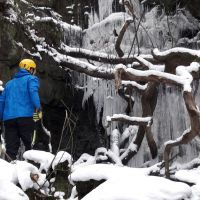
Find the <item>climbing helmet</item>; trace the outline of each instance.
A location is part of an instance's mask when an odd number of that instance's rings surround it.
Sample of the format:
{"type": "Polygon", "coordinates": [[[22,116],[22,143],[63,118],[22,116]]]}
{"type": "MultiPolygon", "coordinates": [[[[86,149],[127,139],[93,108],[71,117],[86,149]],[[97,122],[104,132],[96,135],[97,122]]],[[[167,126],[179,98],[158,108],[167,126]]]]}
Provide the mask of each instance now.
{"type": "Polygon", "coordinates": [[[25,59],[21,60],[21,62],[19,63],[19,67],[27,70],[30,71],[31,68],[36,69],[36,64],[33,60],[29,59],[25,59]]]}

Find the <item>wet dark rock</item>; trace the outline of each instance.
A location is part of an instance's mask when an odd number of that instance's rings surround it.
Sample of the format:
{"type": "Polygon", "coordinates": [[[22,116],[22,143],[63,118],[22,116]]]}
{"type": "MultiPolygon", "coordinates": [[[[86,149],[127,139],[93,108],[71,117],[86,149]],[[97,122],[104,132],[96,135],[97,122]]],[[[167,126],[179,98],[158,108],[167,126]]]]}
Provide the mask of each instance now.
{"type": "Polygon", "coordinates": [[[113,13],[118,12],[125,12],[125,7],[124,6],[120,4],[118,0],[113,0],[112,7],[112,11],[113,13]]]}
{"type": "MultiPolygon", "coordinates": [[[[79,157],[83,152],[94,154],[96,148],[101,146],[97,135],[104,132],[103,127],[96,122],[96,113],[92,99],[88,101],[84,109],[82,107],[83,92],[75,89],[71,79],[71,73],[61,69],[55,61],[45,53],[40,53],[40,56],[37,52],[36,42],[29,35],[29,30],[35,30],[35,32],[39,37],[43,37],[45,42],[56,49],[64,40],[66,44],[81,43],[81,34],[73,32],[70,30],[64,34],[62,27],[57,23],[51,20],[45,23],[40,21],[34,22],[34,16],[43,17],[52,17],[51,9],[63,15],[60,19],[71,23],[71,15],[66,14],[65,10],[67,6],[71,8],[74,3],[74,14],[77,18],[74,23],[76,23],[81,26],[86,26],[88,25],[81,22],[82,16],[85,12],[90,12],[92,6],[96,11],[97,7],[97,1],[88,0],[88,1],[42,1],[33,0],[27,1],[28,3],[16,0],[18,7],[13,5],[9,5],[15,12],[17,18],[13,21],[4,15],[0,15],[0,53],[0,78],[5,83],[13,76],[13,66],[17,66],[20,60],[27,57],[32,58],[37,62],[37,75],[40,80],[40,96],[43,107],[44,125],[51,133],[51,141],[53,152],[56,152],[60,144],[60,149],[64,149],[73,154],[75,159],[79,157]],[[69,118],[65,128],[63,128],[65,117],[65,110],[67,109],[69,118]],[[80,4],[83,10],[79,11],[80,4]],[[61,143],[59,142],[62,134],[62,138],[61,143]],[[35,56],[29,56],[30,53],[35,56]]],[[[47,135],[43,131],[40,123],[37,124],[37,136],[34,148],[49,151],[48,144],[49,140],[47,135]]],[[[59,20],[59,15],[55,17],[59,20]]]]}
{"type": "Polygon", "coordinates": [[[27,1],[31,3],[35,6],[39,6],[48,7],[52,7],[53,3],[53,0],[41,0],[43,1],[39,0],[29,0],[27,1]]]}
{"type": "Polygon", "coordinates": [[[70,168],[68,166],[68,161],[63,162],[65,163],[61,163],[56,166],[55,173],[55,181],[52,186],[56,189],[54,190],[57,191],[65,192],[65,194],[64,198],[66,199],[70,197],[72,186],[69,182],[68,177],[70,174],[70,168]]]}
{"type": "Polygon", "coordinates": [[[85,182],[80,181],[75,183],[78,194],[78,199],[81,199],[87,194],[97,187],[104,182],[106,181],[104,180],[98,180],[100,181],[94,180],[91,180],[87,181],[83,181],[85,182]]]}
{"type": "Polygon", "coordinates": [[[53,7],[57,13],[58,12],[63,18],[63,20],[70,24],[74,24],[78,25],[83,28],[83,29],[88,28],[88,13],[93,12],[98,12],[98,0],[83,0],[85,1],[79,0],[70,0],[66,1],[60,0],[54,0],[53,7]]]}
{"type": "Polygon", "coordinates": [[[165,9],[166,13],[170,14],[174,14],[175,13],[177,9],[184,8],[185,8],[190,11],[193,16],[199,19],[200,17],[200,7],[199,0],[175,0],[177,1],[171,0],[162,0],[164,1],[156,0],[150,0],[146,1],[140,0],[140,2],[144,2],[144,5],[150,8],[152,8],[156,6],[160,6],[165,9]]]}
{"type": "Polygon", "coordinates": [[[42,194],[39,192],[33,189],[28,189],[26,192],[26,193],[28,196],[30,200],[54,200],[56,199],[52,196],[49,196],[42,194]]]}

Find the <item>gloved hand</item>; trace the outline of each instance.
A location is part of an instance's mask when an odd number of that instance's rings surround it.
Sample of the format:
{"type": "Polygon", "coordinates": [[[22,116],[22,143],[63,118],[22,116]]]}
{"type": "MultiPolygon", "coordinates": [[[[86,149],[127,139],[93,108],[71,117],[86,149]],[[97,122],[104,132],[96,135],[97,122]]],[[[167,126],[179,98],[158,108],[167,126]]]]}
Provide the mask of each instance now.
{"type": "Polygon", "coordinates": [[[41,118],[42,120],[43,115],[41,110],[37,113],[40,120],[41,118]]]}
{"type": "Polygon", "coordinates": [[[36,112],[35,111],[33,115],[33,119],[36,123],[37,121],[42,119],[42,111],[37,111],[36,112]]]}

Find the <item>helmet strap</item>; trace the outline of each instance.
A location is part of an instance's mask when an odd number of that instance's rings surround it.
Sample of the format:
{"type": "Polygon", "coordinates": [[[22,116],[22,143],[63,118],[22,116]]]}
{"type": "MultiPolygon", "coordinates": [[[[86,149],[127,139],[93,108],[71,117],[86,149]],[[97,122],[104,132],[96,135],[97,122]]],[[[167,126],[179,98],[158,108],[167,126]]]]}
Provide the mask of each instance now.
{"type": "Polygon", "coordinates": [[[36,71],[36,69],[34,68],[30,68],[29,72],[33,75],[35,75],[36,71]]]}

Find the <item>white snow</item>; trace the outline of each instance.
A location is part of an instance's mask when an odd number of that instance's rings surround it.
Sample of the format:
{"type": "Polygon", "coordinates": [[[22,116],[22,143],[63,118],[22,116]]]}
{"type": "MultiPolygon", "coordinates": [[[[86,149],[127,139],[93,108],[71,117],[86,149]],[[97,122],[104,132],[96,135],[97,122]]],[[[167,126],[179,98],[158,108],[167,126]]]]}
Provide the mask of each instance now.
{"type": "MultiPolygon", "coordinates": [[[[152,70],[143,71],[130,68],[126,68],[126,66],[122,64],[120,64],[116,65],[115,70],[123,69],[126,72],[131,74],[136,77],[138,77],[137,76],[145,79],[146,78],[152,76],[154,76],[160,79],[162,78],[169,81],[169,82],[173,82],[175,85],[176,83],[183,86],[183,91],[186,91],[191,92],[192,88],[191,89],[191,84],[193,80],[193,78],[191,74],[189,73],[193,72],[197,72],[198,71],[200,67],[199,63],[195,62],[193,62],[189,65],[191,66],[178,66],[176,69],[176,75],[160,71],[152,70]]],[[[189,50],[186,52],[190,52],[189,50]]],[[[152,68],[151,65],[150,67],[152,68]]]]}
{"type": "Polygon", "coordinates": [[[56,191],[54,194],[54,198],[55,196],[57,200],[58,199],[63,200],[61,199],[65,200],[64,199],[63,197],[65,196],[65,193],[64,192],[56,191]]]}
{"type": "Polygon", "coordinates": [[[96,163],[95,158],[95,157],[90,155],[86,153],[83,153],[80,157],[72,166],[72,170],[73,172],[76,168],[88,165],[94,164],[96,163]]]}
{"type": "MultiPolygon", "coordinates": [[[[15,184],[20,184],[20,185],[24,192],[25,191],[30,188],[34,188],[37,189],[40,187],[37,185],[43,185],[42,189],[45,191],[47,189],[48,185],[48,181],[46,181],[46,175],[39,172],[38,168],[31,164],[24,161],[15,161],[12,163],[8,163],[8,162],[1,159],[0,160],[0,182],[4,182],[4,181],[15,184]],[[38,179],[37,183],[36,183],[32,181],[30,175],[33,174],[38,175],[39,179],[38,179]]],[[[11,186],[16,194],[17,189],[13,186],[11,184],[11,186]]],[[[4,185],[0,185],[0,190],[2,190],[1,186],[4,187],[2,186],[4,185]]]]}
{"type": "Polygon", "coordinates": [[[119,143],[120,135],[121,135],[118,129],[114,129],[111,134],[110,137],[110,148],[113,153],[117,156],[119,156],[120,152],[119,151],[119,143]]]}
{"type": "Polygon", "coordinates": [[[153,53],[158,56],[165,56],[171,53],[188,53],[194,56],[200,57],[200,50],[196,50],[180,47],[177,47],[161,52],[156,48],[153,50],[153,53]]]}
{"type": "Polygon", "coordinates": [[[134,81],[122,81],[122,85],[126,86],[131,85],[133,87],[135,87],[140,90],[145,90],[146,89],[148,84],[142,85],[141,85],[134,81]]]}
{"type": "Polygon", "coordinates": [[[195,184],[199,184],[200,186],[200,167],[197,167],[199,168],[195,168],[190,170],[180,170],[176,172],[174,176],[179,180],[195,184]]]}
{"type": "Polygon", "coordinates": [[[111,179],[116,179],[120,178],[124,176],[131,176],[129,175],[138,176],[143,176],[148,175],[149,171],[147,168],[137,168],[121,167],[111,164],[94,164],[92,165],[84,166],[73,171],[73,172],[69,177],[69,179],[73,182],[82,181],[86,181],[91,179],[91,176],[93,180],[100,180],[104,179],[107,180],[113,178],[111,179]]]}
{"type": "Polygon", "coordinates": [[[58,19],[55,19],[51,17],[43,17],[35,16],[35,18],[34,18],[36,22],[52,22],[56,25],[60,25],[60,27],[66,31],[76,31],[74,32],[78,31],[81,31],[81,28],[75,25],[71,25],[58,19]]]}
{"type": "MultiPolygon", "coordinates": [[[[130,200],[159,200],[163,199],[168,200],[178,200],[183,199],[198,200],[200,193],[199,187],[200,179],[200,167],[192,170],[179,170],[174,176],[179,180],[196,184],[191,187],[184,183],[171,181],[161,177],[149,176],[149,172],[152,171],[153,167],[147,168],[138,168],[120,167],[116,165],[108,164],[91,164],[86,166],[81,166],[74,168],[72,173],[69,177],[72,183],[79,181],[88,181],[91,179],[99,181],[100,180],[105,180],[105,182],[103,183],[84,197],[83,200],[119,200],[123,199],[130,200]]],[[[16,161],[15,165],[2,160],[0,160],[0,199],[5,200],[28,200],[28,198],[22,190],[15,185],[19,182],[23,190],[33,187],[33,183],[30,178],[30,172],[36,173],[40,174],[36,167],[23,161],[16,161]]],[[[64,192],[55,191],[54,197],[62,199],[65,194],[64,192]]],[[[77,194],[75,186],[69,199],[75,200],[77,194]]],[[[38,180],[39,186],[44,183],[45,179],[41,178],[42,181],[38,180]]],[[[85,159],[89,158],[89,156],[85,154],[85,159]]],[[[47,183],[45,187],[49,187],[47,183]]]]}
{"type": "Polygon", "coordinates": [[[163,72],[165,68],[165,66],[163,65],[155,65],[151,63],[146,60],[141,56],[137,56],[136,59],[140,62],[144,64],[146,66],[151,70],[163,71],[161,72],[163,72]]]}
{"type": "Polygon", "coordinates": [[[123,119],[131,122],[139,122],[137,123],[142,122],[150,123],[152,119],[152,117],[131,117],[127,115],[123,114],[115,114],[112,116],[107,116],[107,119],[105,119],[109,122],[113,120],[123,119]]]}
{"type": "Polygon", "coordinates": [[[3,83],[0,79],[0,92],[4,90],[3,85],[2,87],[3,83]]]}
{"type": "MultiPolygon", "coordinates": [[[[149,168],[132,168],[123,166],[119,166],[111,164],[91,164],[86,166],[81,165],[77,168],[73,168],[73,172],[68,177],[71,183],[81,181],[88,181],[92,179],[97,181],[106,180],[103,183],[82,198],[84,200],[146,200],[178,200],[182,199],[189,200],[198,200],[200,196],[200,167],[190,170],[180,170],[175,173],[174,177],[181,181],[185,181],[196,185],[191,187],[184,183],[172,181],[165,178],[153,176],[149,176],[149,173],[158,166],[153,166],[149,168]]],[[[19,183],[23,190],[33,187],[37,190],[39,186],[35,187],[30,178],[30,172],[38,174],[41,178],[38,179],[38,184],[40,185],[44,184],[46,175],[41,175],[36,167],[24,161],[17,161],[12,164],[0,159],[0,200],[27,200],[29,199],[25,193],[18,187],[15,184],[19,183]]],[[[59,199],[64,199],[65,192],[56,191],[53,196],[59,199]]],[[[77,194],[76,187],[73,187],[70,200],[77,200],[77,194]]],[[[85,158],[87,159],[91,156],[84,154],[85,158]]],[[[49,187],[48,183],[46,183],[44,188],[49,187]]],[[[98,150],[102,152],[102,149],[98,150]]],[[[64,152],[60,152],[61,155],[64,152]]]]}
{"type": "Polygon", "coordinates": [[[87,195],[81,200],[123,200],[163,200],[175,200],[186,199],[190,197],[191,195],[191,189],[186,184],[173,182],[169,180],[163,178],[155,177],[130,177],[127,181],[127,177],[119,180],[118,181],[111,179],[102,184],[87,195]]]}
{"type": "Polygon", "coordinates": [[[51,164],[53,159],[55,156],[51,153],[43,151],[35,150],[30,150],[25,152],[24,151],[23,158],[26,160],[30,160],[40,164],[39,172],[40,171],[45,170],[47,172],[50,167],[51,164]]]}
{"type": "Polygon", "coordinates": [[[72,158],[70,154],[64,151],[59,151],[56,155],[53,161],[52,165],[52,169],[56,169],[54,168],[60,163],[64,163],[62,162],[68,161],[68,166],[69,168],[72,164],[72,158]]]}
{"type": "Polygon", "coordinates": [[[129,127],[125,129],[121,136],[120,140],[120,144],[121,144],[127,139],[130,137],[132,137],[133,138],[137,132],[138,130],[138,126],[133,125],[135,126],[130,125],[129,127]]]}
{"type": "Polygon", "coordinates": [[[76,169],[69,178],[74,182],[81,181],[88,181],[91,179],[99,181],[100,180],[105,180],[105,182],[103,183],[84,197],[83,200],[130,200],[163,200],[161,199],[169,200],[173,200],[188,199],[192,196],[192,192],[191,188],[187,185],[183,183],[170,181],[170,180],[160,177],[148,176],[150,168],[135,168],[121,167],[112,165],[100,164],[81,167],[76,169]]]}
{"type": "Polygon", "coordinates": [[[36,150],[29,150],[24,153],[23,156],[25,160],[30,160],[40,164],[40,168],[39,169],[40,171],[45,170],[47,172],[52,165],[52,169],[56,169],[54,168],[60,163],[62,163],[66,161],[67,159],[68,163],[69,168],[70,167],[72,162],[72,158],[70,154],[66,152],[62,151],[60,151],[55,155],[49,152],[42,151],[36,150]]]}
{"type": "Polygon", "coordinates": [[[29,200],[28,196],[24,193],[21,189],[11,182],[7,181],[2,181],[1,179],[0,188],[0,199],[3,200],[29,200]]]}

